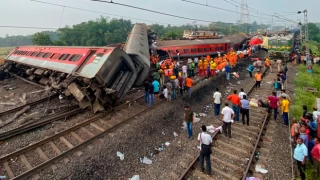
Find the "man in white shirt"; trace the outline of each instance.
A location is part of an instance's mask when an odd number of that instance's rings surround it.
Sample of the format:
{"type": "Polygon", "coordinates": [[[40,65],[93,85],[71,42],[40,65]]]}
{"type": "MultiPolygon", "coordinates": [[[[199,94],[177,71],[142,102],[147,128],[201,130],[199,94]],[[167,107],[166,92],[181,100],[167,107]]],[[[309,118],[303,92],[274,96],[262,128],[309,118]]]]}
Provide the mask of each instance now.
{"type": "Polygon", "coordinates": [[[316,120],[318,119],[318,115],[320,115],[320,112],[319,112],[317,107],[314,107],[313,110],[314,110],[313,113],[313,119],[316,120]]]}
{"type": "Polygon", "coordinates": [[[188,66],[184,65],[182,67],[182,72],[186,74],[187,74],[187,67],[188,66]]]}
{"type": "Polygon", "coordinates": [[[209,175],[211,175],[211,165],[210,154],[212,153],[211,149],[212,143],[212,139],[210,135],[206,132],[207,130],[206,126],[204,125],[203,124],[201,128],[203,132],[199,133],[198,137],[198,141],[200,144],[200,154],[199,158],[201,171],[204,172],[204,159],[206,162],[206,173],[209,175]],[[202,150],[202,145],[205,148],[203,149],[202,150]]]}
{"type": "Polygon", "coordinates": [[[215,117],[218,117],[220,112],[220,108],[222,97],[221,93],[219,92],[219,88],[216,88],[216,92],[213,94],[214,104],[214,113],[215,117]]]}
{"type": "Polygon", "coordinates": [[[198,57],[195,57],[194,59],[195,69],[199,68],[198,67],[198,59],[199,61],[198,57]]]}
{"type": "Polygon", "coordinates": [[[239,96],[240,100],[244,99],[243,98],[243,95],[246,95],[246,93],[245,93],[243,88],[241,88],[240,91],[241,91],[238,96],[239,96]]]}
{"type": "Polygon", "coordinates": [[[223,108],[221,112],[222,116],[223,126],[223,131],[226,137],[229,136],[227,137],[231,138],[231,122],[232,122],[235,115],[234,111],[229,107],[227,106],[230,104],[226,103],[225,102],[225,107],[223,108]]]}
{"type": "Polygon", "coordinates": [[[166,88],[163,90],[163,94],[164,96],[167,100],[168,101],[169,101],[168,96],[168,88],[167,90],[166,86],[163,86],[166,88]]]}

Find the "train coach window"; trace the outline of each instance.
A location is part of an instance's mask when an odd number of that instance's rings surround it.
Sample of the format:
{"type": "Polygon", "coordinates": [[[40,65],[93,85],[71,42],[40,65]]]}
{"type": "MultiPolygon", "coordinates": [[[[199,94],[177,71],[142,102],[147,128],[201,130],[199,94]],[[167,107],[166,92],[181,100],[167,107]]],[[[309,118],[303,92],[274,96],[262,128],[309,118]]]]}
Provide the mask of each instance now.
{"type": "Polygon", "coordinates": [[[42,52],[38,53],[36,57],[42,57],[45,53],[46,52],[42,52]]]}
{"type": "Polygon", "coordinates": [[[202,48],[198,48],[198,52],[203,52],[203,49],[202,48]]]}
{"type": "Polygon", "coordinates": [[[15,54],[19,54],[20,51],[18,50],[13,53],[15,54]]]}
{"type": "Polygon", "coordinates": [[[42,58],[46,58],[50,57],[52,53],[48,53],[50,52],[46,53],[42,56],[42,58]]]}
{"type": "Polygon", "coordinates": [[[224,50],[224,47],[220,47],[220,50],[224,50]]]}
{"type": "Polygon", "coordinates": [[[204,52],[208,52],[209,50],[209,48],[204,48],[204,52]]]}
{"type": "Polygon", "coordinates": [[[67,60],[69,61],[76,62],[80,60],[78,59],[80,59],[82,55],[78,54],[74,54],[67,60]]]}
{"type": "Polygon", "coordinates": [[[190,51],[190,49],[184,49],[183,52],[185,53],[189,53],[190,51]]]}
{"type": "Polygon", "coordinates": [[[103,53],[99,53],[99,55],[98,53],[93,61],[93,63],[98,63],[102,57],[103,55],[103,53]]]}
{"type": "Polygon", "coordinates": [[[173,54],[175,52],[172,50],[168,50],[169,55],[170,54],[173,54]]]}
{"type": "Polygon", "coordinates": [[[214,48],[212,47],[210,47],[210,51],[214,51],[214,48]]]}
{"type": "Polygon", "coordinates": [[[63,54],[57,59],[61,60],[65,60],[69,58],[68,57],[71,55],[69,54],[63,54]]]}
{"type": "Polygon", "coordinates": [[[34,52],[30,55],[32,56],[36,56],[38,53],[39,52],[34,52]]]}
{"type": "Polygon", "coordinates": [[[191,52],[196,52],[196,50],[197,49],[193,48],[192,47],[191,52]]]}
{"type": "Polygon", "coordinates": [[[61,55],[59,53],[55,53],[49,58],[52,59],[56,59],[61,55]]]}
{"type": "Polygon", "coordinates": [[[220,51],[218,50],[221,48],[217,47],[215,49],[216,51],[220,51]]]}

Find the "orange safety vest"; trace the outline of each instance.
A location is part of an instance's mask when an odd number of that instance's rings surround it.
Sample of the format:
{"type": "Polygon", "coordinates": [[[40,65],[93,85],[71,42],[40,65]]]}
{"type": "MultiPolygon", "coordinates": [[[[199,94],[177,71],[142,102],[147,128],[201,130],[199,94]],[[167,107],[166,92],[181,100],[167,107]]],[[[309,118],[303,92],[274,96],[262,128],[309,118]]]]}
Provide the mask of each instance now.
{"type": "Polygon", "coordinates": [[[267,67],[268,66],[269,68],[270,64],[270,61],[265,61],[267,67]]]}
{"type": "Polygon", "coordinates": [[[298,130],[300,133],[300,128],[299,124],[296,123],[292,125],[291,130],[291,136],[293,137],[295,134],[294,130],[296,126],[297,128],[298,126],[298,130]]]}
{"type": "Polygon", "coordinates": [[[166,69],[164,70],[164,74],[167,78],[169,75],[169,70],[171,69],[166,69]]]}
{"type": "Polygon", "coordinates": [[[203,69],[203,63],[202,62],[200,63],[199,61],[198,66],[198,68],[201,69],[203,69]]]}

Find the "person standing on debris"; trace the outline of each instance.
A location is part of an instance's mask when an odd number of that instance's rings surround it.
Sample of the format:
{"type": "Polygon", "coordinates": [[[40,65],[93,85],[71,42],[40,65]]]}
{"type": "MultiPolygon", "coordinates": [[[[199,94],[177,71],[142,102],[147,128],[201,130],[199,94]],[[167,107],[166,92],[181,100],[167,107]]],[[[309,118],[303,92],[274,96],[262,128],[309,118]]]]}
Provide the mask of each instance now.
{"type": "Polygon", "coordinates": [[[227,106],[230,104],[226,103],[225,102],[225,107],[223,108],[221,112],[222,116],[223,126],[223,131],[226,137],[229,136],[227,137],[231,138],[231,122],[232,122],[235,115],[233,110],[229,107],[227,106]]]}
{"type": "Polygon", "coordinates": [[[305,180],[305,167],[306,159],[308,155],[308,150],[304,143],[303,144],[303,139],[299,137],[297,140],[297,144],[294,150],[294,153],[293,158],[296,160],[299,171],[300,172],[301,180],[305,180]]]}
{"type": "Polygon", "coordinates": [[[240,91],[241,91],[238,96],[239,96],[240,100],[244,98],[242,97],[247,94],[245,93],[243,88],[241,88],[240,91]]]}
{"type": "Polygon", "coordinates": [[[144,94],[144,102],[147,103],[148,103],[149,93],[149,88],[150,84],[147,80],[144,84],[144,89],[145,87],[144,94]]]}
{"type": "Polygon", "coordinates": [[[289,106],[289,102],[286,97],[285,95],[282,95],[283,100],[281,102],[281,107],[284,123],[284,125],[287,125],[285,126],[289,125],[289,121],[288,123],[289,119],[288,120],[289,116],[288,118],[289,106]]]}
{"type": "Polygon", "coordinates": [[[281,70],[281,68],[282,62],[279,58],[276,62],[278,70],[279,73],[281,70]]]}
{"type": "Polygon", "coordinates": [[[320,139],[316,137],[315,139],[314,137],[315,145],[311,151],[311,156],[313,159],[313,167],[316,171],[316,179],[319,179],[320,177],[320,139]]]}
{"type": "Polygon", "coordinates": [[[256,89],[260,88],[261,81],[262,79],[262,75],[260,71],[261,70],[257,70],[257,73],[255,75],[256,84],[255,85],[256,89]]]}
{"type": "Polygon", "coordinates": [[[242,117],[243,125],[245,125],[245,121],[244,118],[246,115],[247,121],[247,126],[249,126],[249,108],[250,104],[249,106],[250,102],[247,100],[247,96],[245,95],[243,95],[243,99],[239,101],[241,102],[241,107],[242,117]]]}
{"type": "Polygon", "coordinates": [[[227,101],[228,100],[232,102],[232,108],[235,114],[235,118],[234,119],[235,121],[239,121],[239,109],[241,105],[239,96],[237,94],[237,90],[234,90],[232,95],[230,95],[227,97],[227,101]]]}
{"type": "Polygon", "coordinates": [[[152,107],[150,106],[154,104],[154,88],[153,84],[150,84],[149,87],[149,94],[148,98],[149,96],[148,101],[149,99],[148,107],[152,107]]]}
{"type": "Polygon", "coordinates": [[[254,66],[251,64],[250,64],[247,69],[251,78],[252,78],[252,73],[254,69],[254,66]]]}
{"type": "Polygon", "coordinates": [[[274,116],[273,117],[275,121],[277,119],[278,109],[279,100],[276,95],[277,95],[276,92],[272,92],[272,95],[268,97],[268,101],[269,105],[268,112],[270,113],[273,108],[274,112],[274,116]]]}
{"type": "Polygon", "coordinates": [[[187,125],[188,137],[189,139],[192,138],[192,127],[194,120],[194,115],[193,111],[190,110],[189,106],[186,105],[184,108],[185,109],[184,116],[185,121],[187,125]]]}
{"type": "Polygon", "coordinates": [[[154,95],[156,100],[160,99],[159,98],[160,90],[160,85],[159,81],[155,79],[152,83],[152,84],[154,87],[154,95]]]}
{"type": "Polygon", "coordinates": [[[186,79],[186,86],[188,93],[188,98],[191,98],[192,88],[193,81],[192,80],[190,76],[186,79]]]}
{"type": "Polygon", "coordinates": [[[201,172],[204,172],[204,159],[206,162],[206,173],[209,175],[211,175],[211,162],[210,155],[212,152],[211,148],[212,144],[212,140],[211,136],[207,133],[207,129],[205,125],[202,125],[201,130],[202,128],[202,132],[198,134],[198,141],[200,144],[200,157],[199,155],[200,166],[201,172]]]}
{"type": "Polygon", "coordinates": [[[162,87],[164,88],[163,93],[163,94],[167,101],[169,101],[168,90],[166,86],[162,87]]]}
{"type": "Polygon", "coordinates": [[[222,96],[220,92],[219,93],[219,88],[216,88],[216,92],[213,94],[214,104],[214,113],[215,117],[218,117],[220,112],[220,108],[222,100],[222,96]]]}
{"type": "Polygon", "coordinates": [[[230,74],[231,68],[228,62],[225,68],[226,76],[227,81],[228,80],[230,80],[230,74]]]}

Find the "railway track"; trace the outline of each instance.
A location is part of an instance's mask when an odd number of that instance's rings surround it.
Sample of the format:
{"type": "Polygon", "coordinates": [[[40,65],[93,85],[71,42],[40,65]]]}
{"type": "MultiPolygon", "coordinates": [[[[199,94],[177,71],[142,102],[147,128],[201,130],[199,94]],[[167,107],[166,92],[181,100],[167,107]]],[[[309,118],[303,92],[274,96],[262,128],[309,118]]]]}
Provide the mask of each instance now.
{"type": "Polygon", "coordinates": [[[149,108],[143,103],[143,95],[128,103],[123,104],[109,111],[102,113],[74,126],[56,134],[34,143],[28,146],[0,158],[0,165],[4,168],[0,171],[3,172],[11,179],[39,178],[38,171],[49,166],[50,166],[53,171],[58,167],[54,163],[58,160],[63,159],[64,163],[70,161],[66,156],[75,153],[79,156],[82,154],[81,149],[85,147],[92,142],[98,139],[115,128],[128,121],[137,117],[150,110],[155,108],[159,104],[166,102],[162,100],[149,108]],[[35,163],[32,159],[27,156],[30,155],[39,157],[35,163]],[[112,117],[110,113],[114,113],[112,117]],[[17,171],[14,169],[20,169],[17,171]]]}
{"type": "MultiPolygon", "coordinates": [[[[228,138],[216,131],[212,136],[214,144],[213,144],[211,157],[212,171],[213,175],[209,176],[201,172],[198,161],[199,155],[190,161],[189,165],[183,173],[179,177],[180,180],[185,179],[226,179],[237,180],[241,179],[245,180],[249,175],[253,175],[253,164],[255,163],[256,153],[258,150],[263,152],[265,150],[261,146],[268,122],[268,114],[264,108],[250,108],[250,126],[243,126],[240,113],[240,121],[232,124],[232,138],[228,138]]],[[[247,93],[250,98],[260,98],[269,96],[273,90],[270,84],[265,83],[268,81],[273,81],[271,75],[266,75],[261,86],[261,89],[256,90],[253,84],[247,93]]],[[[220,126],[222,121],[214,119],[213,124],[215,126],[220,126]]],[[[264,75],[268,72],[265,68],[264,75]]]]}

